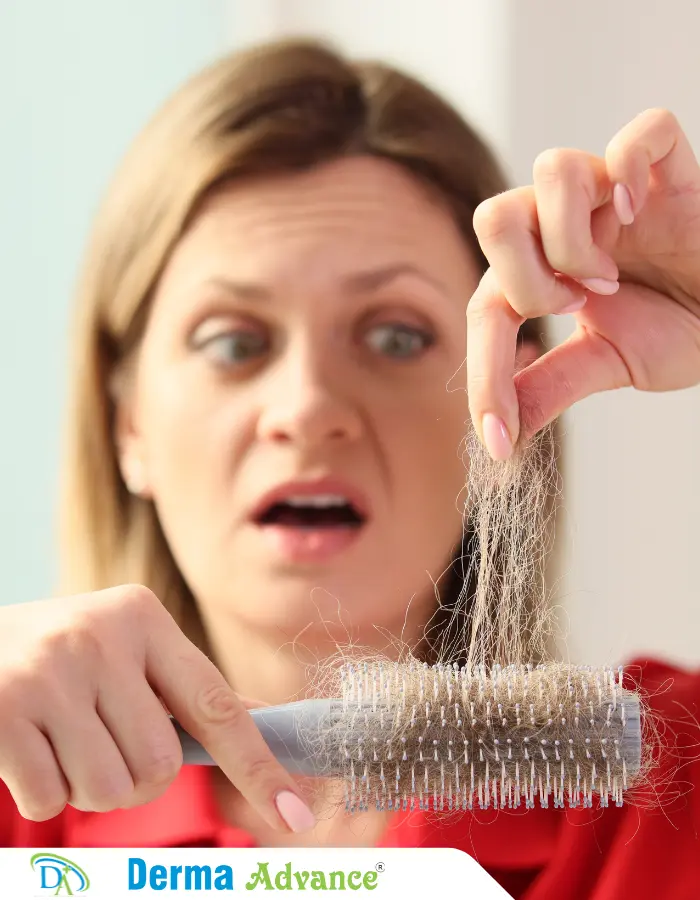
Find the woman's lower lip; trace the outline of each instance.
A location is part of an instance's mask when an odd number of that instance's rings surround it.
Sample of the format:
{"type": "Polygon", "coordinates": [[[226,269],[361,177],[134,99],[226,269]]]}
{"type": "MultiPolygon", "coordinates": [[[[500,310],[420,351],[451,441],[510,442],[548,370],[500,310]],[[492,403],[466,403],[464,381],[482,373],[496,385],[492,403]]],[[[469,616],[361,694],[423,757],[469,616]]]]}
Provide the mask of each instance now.
{"type": "Polygon", "coordinates": [[[325,561],[345,550],[359,538],[363,526],[341,526],[317,528],[271,525],[262,525],[260,529],[275,551],[289,561],[303,563],[325,561]]]}

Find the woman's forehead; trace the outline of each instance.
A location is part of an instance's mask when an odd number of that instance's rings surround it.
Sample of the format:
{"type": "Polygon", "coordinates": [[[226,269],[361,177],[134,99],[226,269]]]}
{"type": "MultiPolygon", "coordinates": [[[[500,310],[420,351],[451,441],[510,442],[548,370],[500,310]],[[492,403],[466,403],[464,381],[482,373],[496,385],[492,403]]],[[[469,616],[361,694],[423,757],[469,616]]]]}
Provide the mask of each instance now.
{"type": "Polygon", "coordinates": [[[373,272],[394,267],[424,271],[437,281],[439,274],[473,277],[475,270],[469,252],[449,212],[415,178],[395,164],[379,159],[361,157],[336,160],[305,172],[261,177],[227,184],[206,200],[175,253],[184,265],[222,266],[242,282],[251,282],[265,274],[273,278],[278,268],[280,277],[312,277],[316,268],[343,280],[371,278],[373,272]]]}

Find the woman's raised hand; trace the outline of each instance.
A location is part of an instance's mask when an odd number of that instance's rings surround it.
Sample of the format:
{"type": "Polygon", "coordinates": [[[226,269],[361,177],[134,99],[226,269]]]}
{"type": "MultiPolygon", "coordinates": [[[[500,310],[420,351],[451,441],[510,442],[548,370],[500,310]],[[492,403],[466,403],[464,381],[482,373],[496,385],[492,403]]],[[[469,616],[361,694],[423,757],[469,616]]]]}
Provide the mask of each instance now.
{"type": "Polygon", "coordinates": [[[479,205],[474,218],[475,231],[490,265],[467,308],[467,362],[470,411],[475,427],[494,458],[507,458],[521,431],[529,437],[575,402],[596,392],[627,386],[647,391],[674,390],[700,384],[700,168],[686,137],[673,115],[665,110],[647,110],[624,127],[609,143],[604,159],[577,150],[557,149],[543,152],[534,163],[533,185],[508,191],[479,205]],[[576,316],[576,330],[567,340],[515,375],[516,334],[524,319],[569,312],[576,316]]]}
{"type": "Polygon", "coordinates": [[[0,608],[0,773],[24,818],[40,821],[56,816],[68,804],[82,810],[105,811],[147,803],[164,792],[182,766],[182,748],[166,708],[198,742],[203,745],[229,779],[269,825],[283,831],[301,831],[313,826],[313,815],[299,797],[292,778],[274,758],[242,702],[210,660],[189,641],[153,593],[137,585],[126,585],[94,593],[0,608]]]}

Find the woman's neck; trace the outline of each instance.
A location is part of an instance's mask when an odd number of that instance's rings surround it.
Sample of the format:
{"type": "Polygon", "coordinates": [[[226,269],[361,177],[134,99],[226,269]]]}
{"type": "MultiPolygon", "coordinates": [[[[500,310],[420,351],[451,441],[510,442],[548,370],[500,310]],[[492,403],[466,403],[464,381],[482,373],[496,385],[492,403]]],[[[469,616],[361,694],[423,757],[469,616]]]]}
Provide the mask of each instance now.
{"type": "MultiPolygon", "coordinates": [[[[324,673],[324,664],[339,657],[339,650],[346,654],[352,652],[346,632],[335,635],[322,624],[316,631],[308,627],[296,640],[290,639],[286,643],[278,630],[266,631],[252,627],[232,614],[206,615],[204,624],[212,657],[229,684],[244,698],[270,704],[285,703],[314,694],[315,681],[324,673]]],[[[416,608],[409,618],[403,618],[395,623],[382,622],[381,627],[370,624],[363,628],[352,628],[352,646],[359,648],[362,654],[377,653],[390,659],[399,657],[399,644],[391,636],[403,634],[402,648],[409,647],[415,652],[419,646],[425,622],[430,614],[416,608]]]]}

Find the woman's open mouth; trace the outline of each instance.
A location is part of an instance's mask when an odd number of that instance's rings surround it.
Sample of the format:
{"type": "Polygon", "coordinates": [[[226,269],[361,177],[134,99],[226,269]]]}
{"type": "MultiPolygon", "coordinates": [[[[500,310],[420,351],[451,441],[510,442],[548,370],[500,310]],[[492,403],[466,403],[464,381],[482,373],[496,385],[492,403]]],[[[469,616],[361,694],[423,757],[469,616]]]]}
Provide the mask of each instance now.
{"type": "Polygon", "coordinates": [[[291,562],[323,562],[347,548],[358,538],[367,520],[367,514],[344,493],[313,492],[312,484],[305,484],[302,489],[291,487],[288,493],[277,491],[277,496],[261,507],[253,520],[278,553],[291,562]]]}

